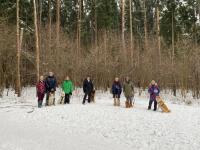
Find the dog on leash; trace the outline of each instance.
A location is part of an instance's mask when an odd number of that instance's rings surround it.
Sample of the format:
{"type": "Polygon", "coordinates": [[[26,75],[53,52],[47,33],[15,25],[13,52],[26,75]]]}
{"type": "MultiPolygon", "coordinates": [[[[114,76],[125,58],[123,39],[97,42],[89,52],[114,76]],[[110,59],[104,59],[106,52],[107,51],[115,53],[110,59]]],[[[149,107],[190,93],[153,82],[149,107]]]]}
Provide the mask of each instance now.
{"type": "Polygon", "coordinates": [[[60,99],[58,100],[58,104],[64,104],[65,97],[65,93],[63,92],[62,91],[60,99]]]}
{"type": "Polygon", "coordinates": [[[95,103],[95,93],[96,93],[95,89],[94,89],[91,94],[90,101],[91,99],[91,102],[95,103]]]}
{"type": "Polygon", "coordinates": [[[158,96],[157,95],[156,100],[158,104],[159,108],[161,108],[162,112],[168,113],[172,111],[170,110],[169,109],[162,99],[160,98],[162,97],[158,96]]]}
{"type": "Polygon", "coordinates": [[[49,106],[55,105],[55,93],[54,92],[50,92],[49,94],[48,105],[49,106]]]}

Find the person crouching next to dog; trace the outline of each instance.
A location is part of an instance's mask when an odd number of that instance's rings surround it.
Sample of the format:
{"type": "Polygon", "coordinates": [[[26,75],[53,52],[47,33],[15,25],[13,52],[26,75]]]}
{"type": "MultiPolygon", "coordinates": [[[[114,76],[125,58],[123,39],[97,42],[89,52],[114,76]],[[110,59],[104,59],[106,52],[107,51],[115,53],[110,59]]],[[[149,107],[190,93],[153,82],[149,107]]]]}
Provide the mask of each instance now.
{"type": "Polygon", "coordinates": [[[125,105],[126,108],[130,108],[133,107],[133,103],[134,93],[134,87],[133,83],[128,76],[127,78],[126,76],[125,81],[123,87],[123,91],[126,98],[125,105]]]}
{"type": "Polygon", "coordinates": [[[45,81],[46,93],[46,106],[49,106],[49,99],[51,93],[54,97],[53,102],[54,106],[55,104],[55,93],[57,85],[57,81],[55,77],[53,72],[49,72],[49,74],[45,81]]]}
{"type": "Polygon", "coordinates": [[[42,76],[40,76],[40,81],[37,83],[36,88],[37,95],[38,99],[38,108],[41,108],[43,103],[44,95],[45,97],[45,90],[46,92],[45,87],[44,77],[42,76]]]}
{"type": "Polygon", "coordinates": [[[62,88],[65,94],[64,104],[70,104],[70,98],[74,89],[73,83],[72,82],[69,77],[70,76],[66,76],[65,80],[62,85],[62,88]]]}
{"type": "Polygon", "coordinates": [[[112,92],[114,100],[114,106],[120,106],[120,96],[122,91],[122,87],[118,77],[116,77],[113,83],[112,88],[112,92]]]}
{"type": "Polygon", "coordinates": [[[154,80],[152,80],[148,89],[148,93],[150,94],[150,98],[149,103],[148,110],[151,110],[152,103],[154,103],[154,111],[158,110],[157,109],[157,104],[156,97],[159,96],[160,90],[157,84],[154,80]]]}
{"type": "Polygon", "coordinates": [[[84,105],[87,97],[89,98],[87,99],[89,104],[91,101],[91,97],[92,93],[94,90],[94,86],[92,81],[90,77],[91,76],[86,76],[88,77],[84,80],[83,84],[83,88],[84,96],[82,104],[84,105]]]}

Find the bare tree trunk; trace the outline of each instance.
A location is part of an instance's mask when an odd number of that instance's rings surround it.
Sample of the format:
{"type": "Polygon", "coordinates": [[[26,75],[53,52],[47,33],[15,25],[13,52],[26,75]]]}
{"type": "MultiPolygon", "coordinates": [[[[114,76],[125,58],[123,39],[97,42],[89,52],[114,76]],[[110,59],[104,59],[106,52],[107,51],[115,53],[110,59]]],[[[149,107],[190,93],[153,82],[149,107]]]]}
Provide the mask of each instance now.
{"type": "Polygon", "coordinates": [[[48,0],[48,28],[49,36],[49,40],[48,45],[50,51],[51,48],[51,33],[52,19],[51,6],[51,0],[48,0]]]}
{"type": "Polygon", "coordinates": [[[174,34],[174,10],[172,10],[172,66],[174,66],[174,62],[175,50],[175,40],[174,37],[175,39],[174,34]]]}
{"type": "Polygon", "coordinates": [[[39,3],[40,7],[39,5],[39,24],[38,28],[39,34],[39,47],[41,50],[41,45],[42,41],[40,40],[42,40],[41,35],[42,37],[41,33],[42,25],[42,18],[43,4],[43,0],[40,0],[39,3]]]}
{"type": "Polygon", "coordinates": [[[133,48],[133,31],[132,18],[132,0],[129,0],[129,8],[130,22],[130,37],[131,47],[131,51],[133,48]]]}
{"type": "Polygon", "coordinates": [[[147,35],[147,20],[146,7],[146,0],[143,1],[144,17],[144,48],[146,51],[148,46],[147,35]]]}
{"type": "Polygon", "coordinates": [[[122,30],[121,28],[122,32],[121,34],[122,44],[122,48],[124,55],[125,53],[125,0],[121,0],[122,8],[122,13],[121,11],[122,15],[122,26],[121,24],[122,30]]]}
{"type": "Polygon", "coordinates": [[[21,79],[20,74],[20,35],[19,31],[20,33],[19,28],[19,0],[17,0],[16,3],[16,15],[17,19],[16,32],[16,41],[17,57],[17,79],[16,92],[19,98],[21,95],[21,81],[20,77],[21,79]]]}
{"type": "Polygon", "coordinates": [[[39,81],[40,69],[40,60],[39,45],[39,40],[38,27],[37,14],[36,7],[37,9],[35,0],[33,0],[34,14],[34,19],[35,33],[35,41],[36,55],[36,71],[37,81],[39,81]]]}
{"type": "Polygon", "coordinates": [[[176,96],[176,79],[174,71],[175,71],[174,64],[175,66],[174,62],[175,64],[174,60],[175,56],[175,43],[174,28],[174,11],[172,8],[172,61],[171,59],[172,63],[172,73],[173,85],[173,89],[172,87],[173,91],[173,95],[176,96]]]}
{"type": "Polygon", "coordinates": [[[133,68],[133,27],[132,14],[132,0],[129,0],[129,8],[130,22],[130,42],[131,56],[131,65],[133,68]]]}
{"type": "MultiPolygon", "coordinates": [[[[51,34],[52,30],[51,32],[52,22],[52,11],[51,10],[52,4],[51,0],[48,0],[48,52],[49,50],[52,56],[53,54],[51,47],[51,42],[52,36],[51,34]]],[[[47,59],[48,59],[46,55],[45,56],[45,60],[48,61],[47,59]]],[[[47,72],[47,65],[45,68],[45,72],[47,72]]]]}
{"type": "Polygon", "coordinates": [[[57,7],[56,5],[56,45],[58,48],[60,37],[60,0],[57,0],[56,3],[57,7]]]}
{"type": "Polygon", "coordinates": [[[79,57],[81,44],[80,45],[81,41],[81,19],[82,9],[81,11],[82,6],[81,2],[83,1],[79,0],[78,1],[78,5],[77,20],[77,57],[79,57]]]}
{"type": "Polygon", "coordinates": [[[94,3],[95,9],[94,7],[95,11],[95,24],[94,22],[95,26],[95,47],[97,47],[98,43],[98,33],[97,29],[98,31],[97,26],[97,0],[95,0],[95,5],[94,3]]]}
{"type": "Polygon", "coordinates": [[[125,46],[125,41],[124,37],[125,25],[125,0],[122,0],[122,47],[124,52],[125,46]]]}
{"type": "Polygon", "coordinates": [[[95,41],[95,45],[96,55],[97,56],[95,62],[96,63],[95,70],[96,74],[95,72],[96,78],[95,76],[96,79],[95,80],[99,79],[98,78],[98,70],[97,72],[98,68],[99,57],[98,42],[98,31],[97,27],[98,29],[97,24],[97,0],[94,0],[94,14],[95,12],[94,17],[94,32],[95,36],[94,34],[95,41]]]}
{"type": "MultiPolygon", "coordinates": [[[[39,38],[38,36],[39,40],[39,48],[41,51],[40,50],[41,55],[39,56],[41,56],[41,60],[44,60],[44,58],[42,46],[42,18],[43,4],[43,0],[39,0],[38,3],[38,19],[39,17],[38,22],[38,34],[39,38]]],[[[43,71],[42,68],[41,71],[43,71]]],[[[40,67],[43,68],[45,67],[40,67]]],[[[36,4],[37,6],[37,3],[36,4]]]]}
{"type": "Polygon", "coordinates": [[[157,0],[156,11],[156,26],[157,30],[156,28],[157,41],[157,45],[159,57],[159,64],[161,68],[161,45],[160,30],[160,17],[159,4],[159,0],[157,0]]]}

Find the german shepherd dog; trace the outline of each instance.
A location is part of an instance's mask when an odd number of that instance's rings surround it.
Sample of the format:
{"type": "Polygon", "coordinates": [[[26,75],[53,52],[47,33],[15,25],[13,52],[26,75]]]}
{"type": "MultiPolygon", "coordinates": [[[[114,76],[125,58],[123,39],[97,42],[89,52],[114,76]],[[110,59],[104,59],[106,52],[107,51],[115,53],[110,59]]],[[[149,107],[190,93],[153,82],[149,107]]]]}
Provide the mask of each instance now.
{"type": "Polygon", "coordinates": [[[95,93],[96,93],[95,89],[94,89],[91,94],[90,101],[91,99],[91,102],[95,103],[95,93]]]}

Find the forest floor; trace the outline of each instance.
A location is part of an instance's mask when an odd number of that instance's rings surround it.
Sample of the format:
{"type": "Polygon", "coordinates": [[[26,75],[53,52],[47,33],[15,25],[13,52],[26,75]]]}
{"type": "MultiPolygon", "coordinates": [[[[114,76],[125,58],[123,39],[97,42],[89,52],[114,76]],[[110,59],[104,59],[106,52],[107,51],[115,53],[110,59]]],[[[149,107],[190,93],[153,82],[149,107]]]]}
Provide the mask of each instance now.
{"type": "MultiPolygon", "coordinates": [[[[70,105],[60,105],[38,109],[35,93],[35,88],[24,89],[22,98],[16,98],[12,92],[0,99],[0,150],[113,150],[195,150],[200,150],[200,109],[199,105],[193,105],[189,106],[182,103],[178,103],[171,100],[169,95],[165,100],[172,113],[165,114],[160,111],[155,112],[147,110],[148,98],[145,94],[140,97],[136,96],[135,108],[131,109],[124,109],[124,97],[122,97],[122,106],[118,108],[113,106],[112,95],[108,92],[105,93],[98,91],[96,95],[96,103],[83,105],[81,104],[82,98],[82,92],[79,90],[75,92],[70,105]]],[[[59,92],[57,92],[57,100],[59,97],[59,92]]]]}

